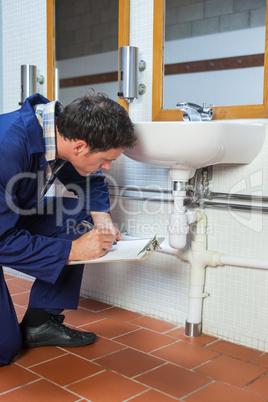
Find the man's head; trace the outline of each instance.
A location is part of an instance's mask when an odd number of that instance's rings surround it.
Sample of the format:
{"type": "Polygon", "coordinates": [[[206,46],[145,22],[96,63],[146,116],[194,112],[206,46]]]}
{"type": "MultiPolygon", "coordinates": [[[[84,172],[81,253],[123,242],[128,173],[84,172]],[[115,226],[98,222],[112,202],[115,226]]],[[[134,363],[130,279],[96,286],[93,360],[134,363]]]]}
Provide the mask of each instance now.
{"type": "Polygon", "coordinates": [[[133,147],[136,140],[133,125],[125,109],[114,101],[102,94],[81,97],[75,100],[64,108],[63,112],[57,117],[57,157],[69,161],[82,176],[86,176],[103,168],[109,169],[112,161],[116,160],[126,148],[133,147]]]}
{"type": "Polygon", "coordinates": [[[58,116],[57,123],[58,132],[65,140],[80,140],[85,141],[89,148],[91,153],[106,151],[113,148],[129,148],[133,147],[135,140],[133,125],[125,109],[116,102],[110,99],[102,93],[95,95],[90,95],[79,98],[75,100],[64,108],[63,112],[58,116]]]}

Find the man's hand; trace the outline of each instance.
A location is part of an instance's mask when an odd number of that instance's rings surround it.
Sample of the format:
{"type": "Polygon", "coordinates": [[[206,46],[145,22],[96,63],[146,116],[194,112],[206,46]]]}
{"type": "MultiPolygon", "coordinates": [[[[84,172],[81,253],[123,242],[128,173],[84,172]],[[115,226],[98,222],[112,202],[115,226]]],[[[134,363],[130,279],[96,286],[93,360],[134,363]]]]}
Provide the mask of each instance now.
{"type": "Polygon", "coordinates": [[[91,211],[91,215],[94,223],[94,227],[102,229],[107,228],[105,229],[110,229],[114,237],[114,241],[118,241],[122,240],[121,234],[118,230],[114,225],[112,221],[112,219],[109,213],[93,211],[91,211]]]}
{"type": "Polygon", "coordinates": [[[69,256],[68,261],[78,261],[89,260],[93,259],[98,258],[106,254],[107,250],[111,249],[113,244],[114,239],[114,235],[110,229],[100,229],[98,228],[86,233],[79,238],[73,241],[72,244],[71,251],[69,256]]]}

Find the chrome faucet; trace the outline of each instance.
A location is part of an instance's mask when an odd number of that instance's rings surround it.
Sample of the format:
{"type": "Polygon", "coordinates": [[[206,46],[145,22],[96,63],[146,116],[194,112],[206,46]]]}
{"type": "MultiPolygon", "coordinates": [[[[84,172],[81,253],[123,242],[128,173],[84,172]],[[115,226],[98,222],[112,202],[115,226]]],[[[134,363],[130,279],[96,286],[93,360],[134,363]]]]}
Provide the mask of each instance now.
{"type": "Polygon", "coordinates": [[[203,107],[193,103],[187,102],[179,102],[176,106],[181,110],[184,112],[183,115],[183,120],[186,121],[207,121],[212,119],[213,115],[213,110],[212,108],[208,108],[204,106],[203,107]]]}

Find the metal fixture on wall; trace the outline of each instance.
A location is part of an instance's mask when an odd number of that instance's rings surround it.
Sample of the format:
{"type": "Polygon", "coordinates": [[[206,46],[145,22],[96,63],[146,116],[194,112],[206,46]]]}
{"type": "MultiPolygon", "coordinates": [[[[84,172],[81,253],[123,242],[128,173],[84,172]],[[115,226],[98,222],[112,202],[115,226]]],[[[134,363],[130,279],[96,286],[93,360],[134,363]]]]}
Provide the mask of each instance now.
{"type": "Polygon", "coordinates": [[[40,77],[36,77],[36,66],[26,64],[28,65],[21,65],[21,102],[18,104],[22,105],[27,97],[28,97],[36,93],[36,84],[37,82],[42,85],[43,84],[45,80],[43,76],[41,75],[40,77]]]}
{"type": "Polygon", "coordinates": [[[138,48],[133,46],[124,46],[120,47],[119,54],[119,90],[117,94],[119,98],[124,99],[128,102],[133,102],[134,99],[138,99],[138,95],[143,95],[146,91],[146,87],[143,83],[138,85],[138,71],[144,71],[146,67],[146,63],[142,59],[138,64],[138,48]]]}

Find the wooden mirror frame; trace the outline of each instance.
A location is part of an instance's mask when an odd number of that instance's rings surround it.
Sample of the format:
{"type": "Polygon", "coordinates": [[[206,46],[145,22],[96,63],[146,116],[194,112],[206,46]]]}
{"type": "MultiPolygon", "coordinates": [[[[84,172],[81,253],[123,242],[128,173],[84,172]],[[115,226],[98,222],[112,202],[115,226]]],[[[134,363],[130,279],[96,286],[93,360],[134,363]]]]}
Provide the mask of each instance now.
{"type": "Polygon", "coordinates": [[[46,24],[47,28],[47,75],[46,79],[47,85],[47,93],[46,97],[52,102],[55,98],[55,80],[54,76],[55,72],[55,0],[47,0],[46,5],[47,14],[46,18],[47,18],[46,24]]]}
{"type": "MultiPolygon", "coordinates": [[[[176,109],[163,109],[163,88],[164,66],[163,58],[164,44],[164,8],[165,0],[154,0],[154,17],[153,40],[153,80],[152,103],[152,121],[171,121],[182,120],[183,113],[176,109]]],[[[255,105],[227,106],[217,107],[213,107],[214,113],[213,119],[221,119],[264,118],[268,118],[268,40],[267,36],[268,11],[268,7],[266,7],[266,24],[264,70],[263,104],[255,105]]]]}

